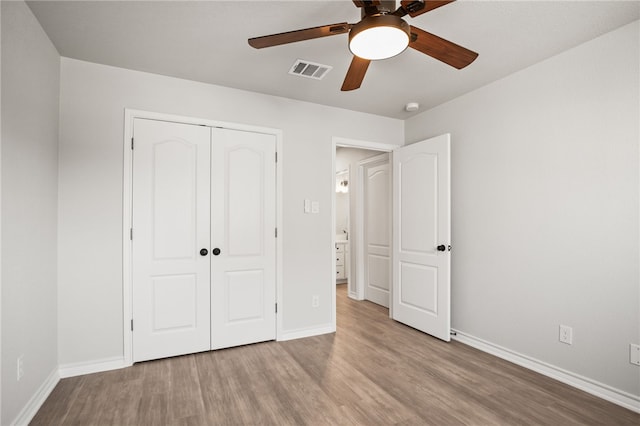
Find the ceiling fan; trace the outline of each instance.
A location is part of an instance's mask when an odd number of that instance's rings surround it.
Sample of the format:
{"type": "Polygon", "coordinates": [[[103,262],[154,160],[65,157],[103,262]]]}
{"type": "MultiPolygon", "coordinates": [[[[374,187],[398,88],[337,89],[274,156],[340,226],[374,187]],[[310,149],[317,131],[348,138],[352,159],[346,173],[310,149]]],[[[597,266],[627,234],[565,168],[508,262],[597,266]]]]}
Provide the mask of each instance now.
{"type": "Polygon", "coordinates": [[[407,15],[415,17],[450,3],[456,0],[402,0],[396,10],[396,1],[374,0],[352,0],[355,6],[361,9],[362,20],[355,24],[339,23],[252,38],[248,40],[249,45],[257,49],[340,34],[349,33],[349,49],[354,55],[341,89],[343,91],[350,91],[360,87],[371,61],[393,57],[410,47],[458,69],[464,68],[477,58],[477,53],[416,27],[408,25],[402,18],[407,15]]]}

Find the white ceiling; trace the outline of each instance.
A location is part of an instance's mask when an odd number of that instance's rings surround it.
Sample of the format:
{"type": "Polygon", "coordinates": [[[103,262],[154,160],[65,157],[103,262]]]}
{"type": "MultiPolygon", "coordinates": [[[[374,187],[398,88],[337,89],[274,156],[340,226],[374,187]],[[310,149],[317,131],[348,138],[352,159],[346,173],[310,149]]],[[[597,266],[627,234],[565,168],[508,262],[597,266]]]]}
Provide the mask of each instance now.
{"type": "Polygon", "coordinates": [[[478,59],[464,70],[457,70],[411,49],[394,58],[372,63],[360,89],[341,93],[340,88],[351,59],[346,34],[258,50],[247,45],[247,38],[339,22],[357,23],[361,12],[349,1],[262,1],[28,1],[29,6],[62,56],[93,62],[171,76],[403,119],[415,114],[403,111],[406,102],[420,102],[421,112],[640,18],[640,1],[458,1],[415,18],[405,17],[408,22],[479,53],[478,59]],[[332,66],[333,70],[321,81],[288,75],[288,70],[297,58],[332,66]]]}

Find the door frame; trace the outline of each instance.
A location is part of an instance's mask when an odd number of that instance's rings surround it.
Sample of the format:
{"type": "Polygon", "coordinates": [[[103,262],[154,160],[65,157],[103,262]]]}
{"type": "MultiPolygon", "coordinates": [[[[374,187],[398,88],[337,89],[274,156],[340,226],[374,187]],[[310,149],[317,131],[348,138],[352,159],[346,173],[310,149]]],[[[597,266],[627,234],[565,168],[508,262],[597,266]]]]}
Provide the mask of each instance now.
{"type": "MultiPolygon", "coordinates": [[[[331,186],[329,187],[331,191],[331,227],[330,231],[331,239],[331,249],[335,251],[336,234],[335,236],[336,220],[335,182],[336,168],[336,148],[339,147],[364,149],[390,153],[390,162],[393,150],[405,145],[403,144],[391,144],[353,139],[334,136],[332,139],[332,161],[331,186]]],[[[336,271],[335,253],[333,251],[330,276],[334,278],[331,282],[332,311],[331,315],[333,331],[335,331],[337,326],[336,321],[336,285],[335,281],[336,271]]],[[[354,253],[350,251],[351,259],[351,263],[349,266],[348,285],[351,285],[354,268],[353,265],[357,265],[356,259],[358,255],[357,251],[354,253]]],[[[358,292],[362,285],[360,284],[356,289],[355,293],[349,292],[349,297],[358,300],[358,292]]],[[[356,200],[356,212],[361,208],[356,200]]],[[[356,238],[361,238],[361,232],[356,232],[356,238]]],[[[353,222],[350,222],[350,228],[353,232],[353,222]]],[[[356,272],[356,277],[361,276],[361,274],[356,272]]],[[[353,171],[350,170],[350,176],[353,171]]],[[[356,219],[359,214],[356,213],[356,219]]],[[[356,278],[356,285],[358,283],[356,278]]],[[[360,225],[356,224],[356,227],[360,225]]]]}
{"type": "MultiPolygon", "coordinates": [[[[123,328],[123,359],[125,366],[131,366],[133,362],[132,350],[133,346],[133,334],[131,330],[131,323],[133,311],[132,300],[132,241],[130,237],[133,213],[132,187],[133,181],[133,159],[131,146],[134,119],[138,118],[204,126],[215,127],[273,135],[276,140],[276,151],[277,155],[276,170],[276,226],[279,234],[276,240],[276,301],[278,308],[276,315],[276,340],[280,340],[283,333],[282,313],[285,309],[282,296],[283,280],[283,240],[284,230],[282,218],[283,204],[283,182],[282,175],[283,153],[283,145],[282,130],[278,129],[199,118],[125,108],[124,114],[123,159],[122,260],[122,272],[123,292],[122,296],[123,328]]],[[[335,298],[335,284],[334,286],[334,300],[335,298]]]]}

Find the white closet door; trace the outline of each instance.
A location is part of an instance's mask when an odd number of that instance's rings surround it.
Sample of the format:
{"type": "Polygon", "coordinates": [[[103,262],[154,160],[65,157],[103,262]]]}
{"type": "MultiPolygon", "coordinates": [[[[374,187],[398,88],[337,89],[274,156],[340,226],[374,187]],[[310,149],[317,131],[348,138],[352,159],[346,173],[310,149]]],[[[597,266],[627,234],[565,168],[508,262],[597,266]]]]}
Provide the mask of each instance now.
{"type": "Polygon", "coordinates": [[[213,250],[211,258],[212,278],[211,305],[211,348],[216,349],[275,339],[276,329],[275,304],[276,251],[275,158],[275,137],[271,135],[216,128],[212,130],[212,219],[211,242],[213,250]]]}
{"type": "Polygon", "coordinates": [[[364,197],[365,209],[364,237],[365,247],[365,268],[364,272],[365,290],[365,299],[389,308],[391,273],[391,226],[390,167],[386,153],[384,163],[374,163],[365,167],[364,197]]]}
{"type": "Polygon", "coordinates": [[[133,362],[209,350],[210,346],[210,255],[200,255],[200,249],[209,249],[210,223],[210,128],[206,127],[142,119],[135,119],[133,128],[135,144],[133,155],[133,238],[132,245],[133,295],[133,362]]]}
{"type": "Polygon", "coordinates": [[[393,152],[393,205],[394,211],[393,250],[393,305],[392,314],[394,319],[446,341],[450,341],[450,254],[449,249],[450,237],[450,141],[448,134],[399,148],[393,152]]]}

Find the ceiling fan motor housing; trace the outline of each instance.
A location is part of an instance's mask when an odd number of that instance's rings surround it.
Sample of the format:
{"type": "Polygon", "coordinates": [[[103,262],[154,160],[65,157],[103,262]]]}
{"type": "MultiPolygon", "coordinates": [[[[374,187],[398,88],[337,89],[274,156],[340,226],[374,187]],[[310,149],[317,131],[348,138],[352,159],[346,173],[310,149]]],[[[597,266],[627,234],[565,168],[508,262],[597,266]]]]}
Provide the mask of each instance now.
{"type": "Polygon", "coordinates": [[[367,6],[361,8],[361,18],[365,18],[367,16],[379,14],[389,14],[393,13],[396,9],[396,0],[383,0],[378,2],[377,6],[367,6]]]}

